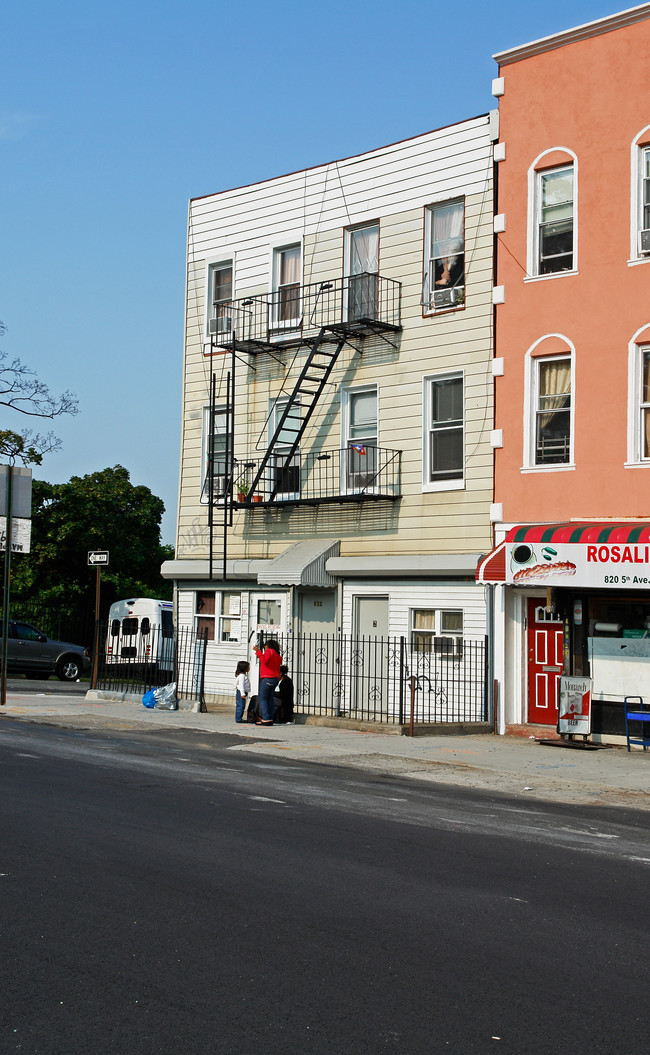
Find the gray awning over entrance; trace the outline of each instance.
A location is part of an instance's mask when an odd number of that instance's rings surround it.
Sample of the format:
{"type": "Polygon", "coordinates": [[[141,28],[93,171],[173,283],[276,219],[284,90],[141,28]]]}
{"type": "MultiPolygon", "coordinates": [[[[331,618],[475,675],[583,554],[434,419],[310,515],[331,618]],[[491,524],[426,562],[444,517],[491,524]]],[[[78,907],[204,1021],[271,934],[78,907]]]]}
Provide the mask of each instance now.
{"type": "Polygon", "coordinates": [[[269,586],[280,585],[322,587],[333,587],[337,580],[326,571],[326,561],[331,557],[338,556],[340,549],[340,540],[304,540],[293,544],[275,559],[265,562],[265,567],[258,572],[258,583],[269,586]]]}

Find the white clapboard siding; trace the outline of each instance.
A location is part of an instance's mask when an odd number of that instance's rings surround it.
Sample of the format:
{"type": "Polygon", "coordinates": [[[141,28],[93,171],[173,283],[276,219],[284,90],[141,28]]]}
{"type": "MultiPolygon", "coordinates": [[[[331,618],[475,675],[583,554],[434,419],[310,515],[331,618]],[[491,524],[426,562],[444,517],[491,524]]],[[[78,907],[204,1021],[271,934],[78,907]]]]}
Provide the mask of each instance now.
{"type": "Polygon", "coordinates": [[[422,609],[463,610],[463,634],[467,637],[482,637],[486,631],[486,609],[484,592],[473,583],[450,580],[430,581],[414,580],[407,582],[391,582],[390,591],[377,583],[361,580],[355,581],[347,580],[342,611],[342,630],[345,635],[355,633],[354,618],[355,601],[357,597],[372,596],[388,596],[388,636],[408,636],[411,629],[411,611],[422,609]]]}
{"type": "Polygon", "coordinates": [[[237,253],[236,295],[255,282],[268,285],[272,247],[329,230],[411,209],[453,196],[483,193],[491,175],[491,146],[488,135],[488,117],[480,117],[351,158],[198,199],[190,202],[188,257],[190,262],[229,251],[237,253]]]}
{"type": "MultiPolygon", "coordinates": [[[[380,222],[380,274],[402,282],[402,332],[392,345],[381,338],[366,339],[361,355],[352,344],[345,347],[302,441],[302,452],[341,446],[341,388],[376,383],[379,397],[379,445],[402,452],[402,501],[379,510],[366,506],[279,510],[279,515],[237,512],[229,538],[229,556],[276,556],[292,541],[320,536],[341,538],[341,555],[372,554],[479,552],[490,546],[489,506],[492,499],[492,451],[489,441],[492,422],[492,243],[491,150],[487,117],[480,117],[351,158],[194,200],[190,203],[184,365],[180,503],[177,556],[206,557],[208,543],[207,508],[200,503],[203,408],[207,405],[212,370],[222,384],[231,357],[206,355],[206,287],[209,262],[233,259],[236,297],[270,290],[273,248],[296,241],[303,243],[303,284],[345,274],[345,227],[368,220],[380,222]],[[422,491],[424,377],[461,370],[465,379],[465,488],[430,493],[422,491]],[[424,208],[431,203],[461,196],[465,199],[466,304],[462,311],[422,317],[424,208]]],[[[305,347],[284,349],[237,366],[235,456],[241,459],[261,454],[268,435],[266,422],[272,400],[291,391],[306,356],[305,347]]]]}

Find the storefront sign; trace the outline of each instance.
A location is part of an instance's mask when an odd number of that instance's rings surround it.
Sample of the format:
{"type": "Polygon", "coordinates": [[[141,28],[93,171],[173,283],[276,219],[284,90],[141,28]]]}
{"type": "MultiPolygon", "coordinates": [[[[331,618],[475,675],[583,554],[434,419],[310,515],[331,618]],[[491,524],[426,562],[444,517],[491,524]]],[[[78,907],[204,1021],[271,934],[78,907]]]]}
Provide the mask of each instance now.
{"type": "Polygon", "coordinates": [[[569,676],[560,676],[558,731],[562,733],[585,734],[590,733],[591,703],[591,681],[589,677],[569,676]]]}
{"type": "Polygon", "coordinates": [[[643,543],[635,544],[561,543],[555,541],[551,544],[537,542],[509,543],[506,549],[506,582],[516,586],[575,587],[626,589],[650,589],[650,544],[643,543]]]}

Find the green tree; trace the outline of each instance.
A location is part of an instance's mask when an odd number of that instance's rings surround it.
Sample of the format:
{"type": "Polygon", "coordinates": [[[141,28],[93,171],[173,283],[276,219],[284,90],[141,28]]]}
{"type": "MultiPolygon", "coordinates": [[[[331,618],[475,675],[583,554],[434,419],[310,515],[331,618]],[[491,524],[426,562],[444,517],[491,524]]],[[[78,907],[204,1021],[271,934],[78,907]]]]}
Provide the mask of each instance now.
{"type": "Polygon", "coordinates": [[[88,550],[104,549],[110,552],[110,566],[102,570],[101,617],[106,618],[109,606],[114,600],[138,596],[171,597],[171,585],[160,577],[160,565],[173,555],[173,548],[161,544],[160,527],[164,504],[148,487],[131,483],[128,471],[120,464],[82,477],[74,476],[66,483],[56,485],[34,479],[31,553],[12,563],[13,603],[27,608],[31,603],[39,609],[51,608],[70,618],[92,615],[95,602],[95,570],[87,565],[88,550]]]}

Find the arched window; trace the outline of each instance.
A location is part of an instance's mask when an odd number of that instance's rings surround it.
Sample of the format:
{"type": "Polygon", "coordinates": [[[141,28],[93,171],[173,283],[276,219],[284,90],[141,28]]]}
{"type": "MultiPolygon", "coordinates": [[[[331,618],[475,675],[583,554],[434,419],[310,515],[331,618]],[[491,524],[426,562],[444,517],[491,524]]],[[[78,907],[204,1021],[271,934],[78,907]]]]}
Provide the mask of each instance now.
{"type": "Polygon", "coordinates": [[[530,469],[552,469],[571,467],[574,461],[574,349],[570,342],[561,334],[548,334],[538,341],[526,352],[526,374],[525,383],[528,426],[524,438],[524,467],[530,469]]]}
{"type": "Polygon", "coordinates": [[[650,259],[650,124],[636,136],[632,144],[631,173],[631,261],[650,259]]]}
{"type": "Polygon", "coordinates": [[[563,148],[552,148],[539,156],[529,170],[529,215],[528,272],[530,277],[544,277],[575,271],[577,267],[576,215],[577,165],[575,155],[563,148]]]}

